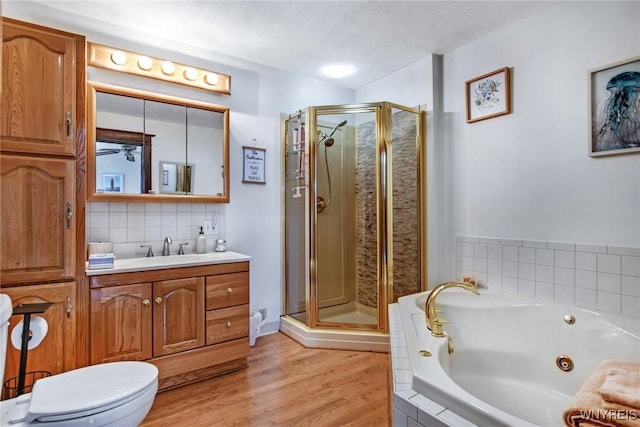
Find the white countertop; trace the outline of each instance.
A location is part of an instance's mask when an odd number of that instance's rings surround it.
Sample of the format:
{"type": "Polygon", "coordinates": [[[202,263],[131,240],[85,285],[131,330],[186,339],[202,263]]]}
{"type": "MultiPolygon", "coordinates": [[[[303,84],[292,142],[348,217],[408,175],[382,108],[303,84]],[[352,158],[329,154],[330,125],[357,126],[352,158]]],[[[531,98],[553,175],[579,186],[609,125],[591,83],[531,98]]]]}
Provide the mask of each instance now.
{"type": "Polygon", "coordinates": [[[223,252],[215,252],[203,254],[191,254],[148,257],[115,259],[113,268],[89,270],[87,262],[86,275],[89,276],[141,271],[204,265],[248,261],[252,258],[250,256],[230,251],[223,252]]]}

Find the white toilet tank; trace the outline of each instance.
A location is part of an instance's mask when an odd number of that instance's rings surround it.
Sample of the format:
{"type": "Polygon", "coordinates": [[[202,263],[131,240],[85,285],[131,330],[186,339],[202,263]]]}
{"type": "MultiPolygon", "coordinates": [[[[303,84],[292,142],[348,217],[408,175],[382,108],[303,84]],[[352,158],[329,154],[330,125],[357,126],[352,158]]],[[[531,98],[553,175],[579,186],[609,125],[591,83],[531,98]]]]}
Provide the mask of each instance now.
{"type": "Polygon", "coordinates": [[[5,367],[8,338],[8,328],[9,324],[8,322],[13,312],[11,298],[5,294],[0,294],[0,379],[4,378],[4,371],[5,367]]]}

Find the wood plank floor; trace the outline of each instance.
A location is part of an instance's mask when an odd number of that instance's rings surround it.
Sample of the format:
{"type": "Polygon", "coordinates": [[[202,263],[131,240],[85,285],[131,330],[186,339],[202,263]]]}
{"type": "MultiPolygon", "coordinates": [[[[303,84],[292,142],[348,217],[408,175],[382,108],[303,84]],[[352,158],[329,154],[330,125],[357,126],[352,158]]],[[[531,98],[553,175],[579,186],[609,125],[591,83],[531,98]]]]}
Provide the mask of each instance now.
{"type": "Polygon", "coordinates": [[[295,427],[301,426],[324,427],[353,426],[362,427],[390,425],[389,414],[389,356],[385,353],[362,352],[339,350],[309,349],[302,346],[282,333],[275,333],[258,338],[248,357],[248,368],[208,380],[160,393],[156,396],[152,409],[140,427],[184,427],[272,426],[295,427]]]}

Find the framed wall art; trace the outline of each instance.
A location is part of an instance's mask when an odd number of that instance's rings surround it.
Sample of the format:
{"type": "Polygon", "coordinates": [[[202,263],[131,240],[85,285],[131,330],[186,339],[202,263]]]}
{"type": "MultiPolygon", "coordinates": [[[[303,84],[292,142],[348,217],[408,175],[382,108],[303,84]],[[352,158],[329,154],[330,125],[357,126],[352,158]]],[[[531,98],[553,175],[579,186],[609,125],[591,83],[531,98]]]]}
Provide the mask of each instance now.
{"type": "Polygon", "coordinates": [[[262,148],[243,146],[243,183],[266,184],[265,171],[266,149],[262,148]]]}
{"type": "Polygon", "coordinates": [[[510,90],[510,70],[507,66],[465,82],[466,90],[466,122],[471,123],[511,113],[510,90]]]}
{"type": "Polygon", "coordinates": [[[589,71],[590,129],[589,155],[595,157],[640,152],[640,57],[635,57],[630,59],[589,71]]]}
{"type": "Polygon", "coordinates": [[[123,182],[124,178],[124,174],[115,173],[113,174],[103,174],[102,177],[103,188],[103,192],[108,193],[124,193],[124,184],[123,182]]]}

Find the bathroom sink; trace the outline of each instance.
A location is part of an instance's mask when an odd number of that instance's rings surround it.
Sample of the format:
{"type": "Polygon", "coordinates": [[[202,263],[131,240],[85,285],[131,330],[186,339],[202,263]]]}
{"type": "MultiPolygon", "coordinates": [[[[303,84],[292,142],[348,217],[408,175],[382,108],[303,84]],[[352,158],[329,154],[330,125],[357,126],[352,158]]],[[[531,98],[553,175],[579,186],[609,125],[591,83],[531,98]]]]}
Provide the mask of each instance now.
{"type": "Polygon", "coordinates": [[[86,270],[87,276],[128,272],[163,269],[170,268],[224,263],[248,261],[252,257],[235,252],[228,251],[224,252],[217,252],[202,254],[192,254],[163,256],[134,258],[119,258],[114,261],[114,268],[109,269],[91,270],[86,270]]]}

